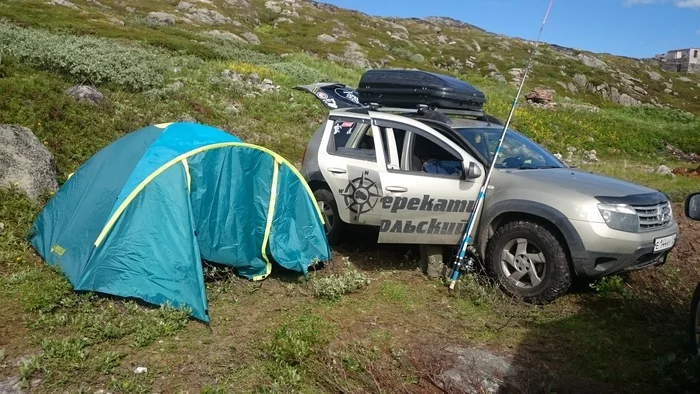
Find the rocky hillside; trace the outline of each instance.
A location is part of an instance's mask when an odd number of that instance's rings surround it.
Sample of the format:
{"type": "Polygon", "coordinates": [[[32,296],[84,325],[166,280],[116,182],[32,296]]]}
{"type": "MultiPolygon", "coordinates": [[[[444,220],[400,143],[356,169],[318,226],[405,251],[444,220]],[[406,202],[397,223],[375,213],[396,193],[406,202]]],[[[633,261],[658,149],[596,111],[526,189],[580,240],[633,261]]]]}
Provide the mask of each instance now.
{"type": "MultiPolygon", "coordinates": [[[[297,0],[266,1],[262,0],[148,0],[138,1],[116,0],[10,0],[0,4],[0,15],[14,22],[40,27],[60,28],[77,34],[98,34],[104,36],[137,40],[154,45],[196,54],[216,56],[206,41],[224,40],[270,54],[283,55],[300,52],[355,68],[382,67],[415,67],[452,73],[467,77],[487,77],[504,84],[517,84],[534,43],[487,32],[478,27],[443,17],[406,19],[380,18],[313,1],[297,0]]],[[[550,89],[556,101],[577,100],[601,106],[613,105],[671,107],[694,113],[700,112],[700,77],[663,72],[655,61],[634,59],[606,54],[598,54],[552,45],[544,45],[531,75],[530,87],[537,85],[550,89]]]]}

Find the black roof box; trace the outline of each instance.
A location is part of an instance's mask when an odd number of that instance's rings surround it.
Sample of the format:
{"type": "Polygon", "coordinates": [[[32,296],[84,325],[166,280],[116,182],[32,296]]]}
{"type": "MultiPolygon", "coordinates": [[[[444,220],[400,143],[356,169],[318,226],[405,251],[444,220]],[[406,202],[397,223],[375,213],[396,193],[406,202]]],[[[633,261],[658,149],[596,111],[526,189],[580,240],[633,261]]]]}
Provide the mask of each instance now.
{"type": "Polygon", "coordinates": [[[461,80],[445,75],[417,70],[385,69],[367,70],[361,77],[357,91],[361,102],[368,103],[374,103],[386,107],[409,108],[414,109],[421,106],[426,106],[439,109],[476,111],[481,112],[486,101],[485,94],[473,86],[461,80]]]}

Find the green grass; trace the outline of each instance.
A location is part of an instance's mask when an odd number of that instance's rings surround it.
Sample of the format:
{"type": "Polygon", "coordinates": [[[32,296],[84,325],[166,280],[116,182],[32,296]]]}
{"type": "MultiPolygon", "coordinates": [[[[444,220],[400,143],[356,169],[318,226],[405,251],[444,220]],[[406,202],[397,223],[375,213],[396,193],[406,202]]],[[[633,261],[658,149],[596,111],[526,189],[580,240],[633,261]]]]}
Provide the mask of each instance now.
{"type": "MultiPolygon", "coordinates": [[[[627,387],[639,392],[679,391],[697,384],[694,363],[683,354],[686,305],[699,274],[697,257],[686,246],[663,268],[607,279],[574,291],[552,304],[535,308],[508,297],[487,282],[464,276],[451,297],[440,283],[422,278],[406,249],[361,243],[338,246],[336,262],[310,275],[308,282],[278,273],[262,283],[248,283],[226,272],[207,269],[207,293],[213,321],[209,327],[189,319],[184,311],[140,305],[132,301],[74,292],[60,273],[41,262],[25,239],[39,208],[15,190],[0,190],[0,297],[6,302],[0,316],[8,345],[0,349],[0,377],[19,376],[37,392],[108,390],[116,392],[316,392],[341,391],[430,392],[436,388],[430,383],[450,361],[443,359],[445,345],[479,346],[514,355],[516,363],[534,363],[567,378],[539,376],[560,388],[569,380],[591,378],[614,387],[627,387]],[[148,373],[135,375],[133,368],[147,366],[148,373]]],[[[28,126],[55,156],[60,182],[97,151],[124,134],[150,124],[189,119],[219,127],[249,142],[266,146],[298,165],[308,139],[325,117],[325,109],[312,95],[292,89],[299,84],[330,80],[356,86],[363,71],[325,60],[329,53],[342,55],[347,40],[359,43],[372,61],[394,55],[388,66],[414,67],[409,56],[420,52],[427,60],[420,68],[436,71],[435,63],[474,56],[477,69],[448,71],[475,84],[488,95],[487,111],[504,119],[516,88],[484,77],[487,63],[494,63],[506,77],[510,67],[523,67],[530,46],[513,41],[501,60],[490,57],[488,48],[502,48],[500,39],[478,31],[443,27],[443,34],[465,40],[455,45],[423,45],[419,40],[436,43],[436,35],[416,22],[405,21],[412,43],[394,41],[385,32],[392,29],[380,21],[343,12],[332,15],[325,10],[306,8],[298,12],[316,19],[271,27],[278,16],[263,8],[264,0],[250,0],[257,14],[248,20],[237,15],[243,26],[198,26],[152,27],[144,23],[145,14],[158,9],[173,12],[176,2],[142,1],[131,14],[117,1],[103,0],[112,9],[104,14],[86,1],[74,1],[89,14],[77,18],[75,11],[38,0],[2,2],[0,10],[0,70],[0,122],[28,126]],[[271,79],[281,87],[280,92],[249,96],[245,87],[221,77],[224,69],[271,79]],[[63,91],[89,77],[108,100],[97,108],[68,98],[63,91]],[[239,34],[253,30],[262,40],[261,46],[211,41],[200,34],[211,27],[239,34]],[[321,45],[314,37],[339,25],[353,35],[330,46],[321,45]],[[389,48],[369,47],[370,39],[378,39],[389,48]],[[106,18],[116,16],[126,25],[112,26],[106,18]],[[465,50],[477,38],[483,51],[465,50]],[[177,90],[167,87],[177,80],[184,86],[177,90]],[[235,116],[226,110],[233,104],[240,110],[235,116]],[[7,23],[28,28],[19,32],[7,23]]],[[[607,62],[649,85],[650,95],[679,109],[621,108],[588,93],[563,93],[555,81],[568,82],[575,73],[585,73],[593,83],[614,83],[613,75],[588,69],[581,64],[544,49],[526,89],[542,84],[557,88],[556,101],[568,95],[576,102],[600,105],[601,113],[557,109],[553,111],[520,105],[512,125],[552,151],[566,154],[567,147],[597,151],[600,162],[579,167],[662,190],[678,202],[697,187],[697,180],[685,177],[670,178],[647,172],[661,164],[676,167],[691,166],[665,154],[666,144],[700,154],[700,108],[692,84],[673,83],[680,96],[662,96],[664,84],[649,80],[645,67],[626,59],[600,56],[607,62]]],[[[224,5],[218,11],[231,16],[242,11],[224,5]]]]}

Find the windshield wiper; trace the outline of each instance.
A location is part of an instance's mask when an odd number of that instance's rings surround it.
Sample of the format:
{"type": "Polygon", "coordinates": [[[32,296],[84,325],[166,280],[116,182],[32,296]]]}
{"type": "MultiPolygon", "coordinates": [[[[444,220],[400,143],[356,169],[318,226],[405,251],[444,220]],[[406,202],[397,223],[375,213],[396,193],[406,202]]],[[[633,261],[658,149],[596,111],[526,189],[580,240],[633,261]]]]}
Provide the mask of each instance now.
{"type": "Polygon", "coordinates": [[[542,166],[528,165],[524,165],[518,168],[522,170],[533,169],[547,169],[558,168],[560,167],[554,166],[542,166]]]}

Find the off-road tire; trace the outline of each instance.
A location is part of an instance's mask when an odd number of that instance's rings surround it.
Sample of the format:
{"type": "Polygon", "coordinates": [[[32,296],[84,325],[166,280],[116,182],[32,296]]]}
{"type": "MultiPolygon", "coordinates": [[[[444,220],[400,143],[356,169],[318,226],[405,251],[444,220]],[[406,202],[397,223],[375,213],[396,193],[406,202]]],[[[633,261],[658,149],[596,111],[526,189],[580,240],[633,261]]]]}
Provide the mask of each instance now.
{"type": "MultiPolygon", "coordinates": [[[[337,245],[340,241],[344,230],[345,224],[340,218],[336,201],[331,191],[324,188],[314,190],[314,195],[317,202],[327,204],[332,209],[333,217],[333,225],[330,231],[325,232],[330,245],[337,245]]],[[[319,204],[320,208],[323,210],[321,204],[319,204]]]]}
{"type": "Polygon", "coordinates": [[[700,283],[696,287],[691,303],[690,307],[689,324],[688,328],[689,332],[689,349],[692,355],[698,355],[699,351],[700,343],[698,343],[698,339],[696,334],[698,319],[700,319],[700,312],[699,308],[700,302],[700,283]]]}
{"type": "Polygon", "coordinates": [[[484,267],[488,275],[498,282],[503,291],[512,296],[520,297],[526,302],[536,304],[542,304],[550,302],[564,294],[570,288],[572,281],[571,272],[567,256],[559,240],[545,227],[538,223],[530,221],[512,221],[501,226],[489,240],[487,246],[484,267]],[[539,285],[529,289],[519,288],[510,282],[501,269],[501,253],[508,242],[517,238],[525,238],[529,243],[533,243],[545,257],[545,270],[544,277],[539,285]]]}

